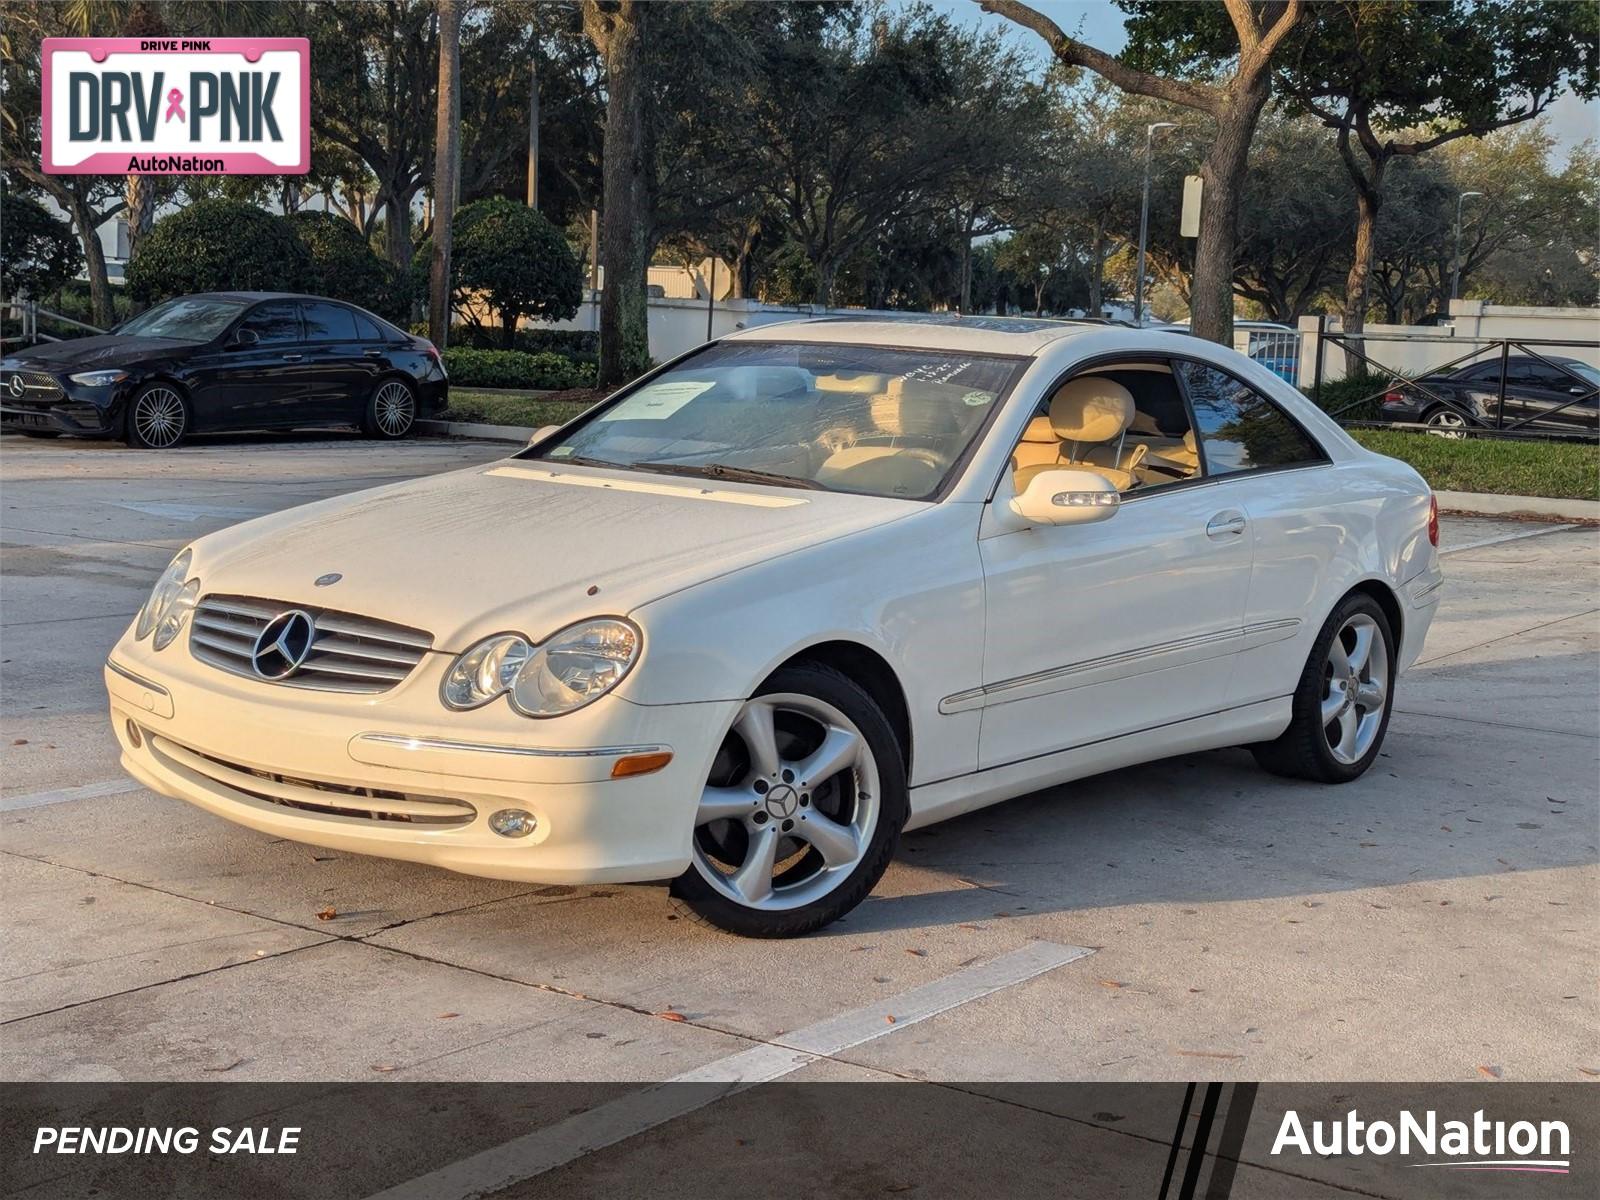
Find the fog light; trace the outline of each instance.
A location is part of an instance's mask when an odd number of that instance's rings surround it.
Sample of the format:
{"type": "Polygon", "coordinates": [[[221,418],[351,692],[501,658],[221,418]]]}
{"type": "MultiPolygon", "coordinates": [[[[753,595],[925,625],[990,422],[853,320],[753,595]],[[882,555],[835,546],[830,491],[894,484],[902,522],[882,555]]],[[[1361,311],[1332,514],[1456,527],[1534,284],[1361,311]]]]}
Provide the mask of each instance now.
{"type": "Polygon", "coordinates": [[[139,727],[130,718],[126,723],[126,735],[132,746],[136,749],[141,747],[142,743],[142,736],[139,727]]]}
{"type": "Polygon", "coordinates": [[[534,832],[537,826],[537,821],[533,814],[517,809],[503,809],[492,814],[488,821],[490,828],[498,835],[510,838],[524,837],[534,832]]]}

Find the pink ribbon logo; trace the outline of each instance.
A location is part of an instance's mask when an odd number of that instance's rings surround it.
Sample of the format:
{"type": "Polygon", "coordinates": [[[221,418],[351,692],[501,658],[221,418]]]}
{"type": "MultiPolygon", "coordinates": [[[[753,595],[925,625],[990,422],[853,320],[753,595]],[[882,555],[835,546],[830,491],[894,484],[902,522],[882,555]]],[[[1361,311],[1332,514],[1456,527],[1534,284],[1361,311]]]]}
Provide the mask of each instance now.
{"type": "Polygon", "coordinates": [[[173,88],[168,95],[169,105],[165,115],[164,121],[169,122],[175,117],[181,121],[187,120],[182,106],[183,94],[179,88],[173,88]]]}

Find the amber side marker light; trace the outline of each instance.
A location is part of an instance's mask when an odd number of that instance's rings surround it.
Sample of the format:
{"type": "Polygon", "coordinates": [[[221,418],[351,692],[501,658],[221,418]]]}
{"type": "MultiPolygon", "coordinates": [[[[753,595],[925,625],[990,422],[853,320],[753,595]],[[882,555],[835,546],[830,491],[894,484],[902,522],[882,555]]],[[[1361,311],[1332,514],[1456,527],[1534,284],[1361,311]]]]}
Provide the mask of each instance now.
{"type": "Polygon", "coordinates": [[[649,774],[660,770],[670,763],[673,756],[671,752],[654,752],[626,756],[618,759],[612,767],[611,774],[612,779],[619,779],[649,774]]]}

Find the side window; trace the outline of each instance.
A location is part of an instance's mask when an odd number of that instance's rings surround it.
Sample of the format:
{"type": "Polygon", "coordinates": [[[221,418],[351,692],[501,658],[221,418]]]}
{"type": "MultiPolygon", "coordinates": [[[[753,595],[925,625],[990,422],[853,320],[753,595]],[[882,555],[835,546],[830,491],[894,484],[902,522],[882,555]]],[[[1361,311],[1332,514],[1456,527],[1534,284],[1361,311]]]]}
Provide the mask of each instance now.
{"type": "Polygon", "coordinates": [[[361,340],[368,342],[381,342],[386,340],[384,335],[375,322],[363,313],[356,310],[353,314],[356,324],[358,335],[361,340]]]}
{"type": "Polygon", "coordinates": [[[1497,384],[1500,373],[1500,363],[1496,360],[1478,364],[1468,369],[1461,378],[1474,383],[1497,384]]]}
{"type": "Polygon", "coordinates": [[[307,303],[301,305],[306,327],[306,340],[313,342],[339,341],[344,342],[357,340],[356,326],[353,312],[341,306],[323,303],[307,303]]]}
{"type": "Polygon", "coordinates": [[[301,330],[298,306],[292,302],[269,302],[257,306],[244,320],[240,328],[255,332],[259,344],[293,343],[301,341],[301,330]]]}
{"type": "Polygon", "coordinates": [[[1186,386],[1204,452],[1208,475],[1221,475],[1247,470],[1326,461],[1321,449],[1273,401],[1221,370],[1191,361],[1174,364],[1186,386]]]}

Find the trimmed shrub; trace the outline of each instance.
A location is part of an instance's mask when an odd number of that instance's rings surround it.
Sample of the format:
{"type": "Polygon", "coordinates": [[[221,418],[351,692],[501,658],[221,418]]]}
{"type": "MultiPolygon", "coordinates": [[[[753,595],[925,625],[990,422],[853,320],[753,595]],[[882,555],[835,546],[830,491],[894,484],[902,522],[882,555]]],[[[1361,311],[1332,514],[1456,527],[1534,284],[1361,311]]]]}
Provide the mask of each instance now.
{"type": "Polygon", "coordinates": [[[510,350],[482,350],[464,347],[451,347],[444,352],[443,359],[453,387],[468,388],[476,387],[539,390],[562,390],[593,386],[595,379],[595,367],[554,353],[529,354],[510,350]]]}
{"type": "Polygon", "coordinates": [[[480,295],[500,317],[502,348],[511,348],[518,320],[525,317],[561,321],[576,314],[582,298],[582,269],[562,233],[536,210],[503,197],[491,197],[467,205],[457,213],[452,225],[451,274],[457,291],[480,295]]]}
{"type": "MultiPolygon", "coordinates": [[[[599,335],[592,331],[520,328],[515,331],[513,349],[527,353],[557,353],[580,362],[593,363],[598,359],[599,335]]],[[[449,345],[479,349],[502,349],[503,332],[490,326],[452,325],[449,335],[449,345]]],[[[414,322],[409,327],[410,332],[419,336],[428,337],[429,331],[427,322],[414,322]]]]}
{"type": "Polygon", "coordinates": [[[312,279],[308,289],[317,294],[354,303],[392,321],[404,321],[410,308],[411,290],[409,276],[378,256],[358,229],[349,220],[327,211],[301,210],[287,219],[311,258],[312,279]]]}
{"type": "Polygon", "coordinates": [[[1388,377],[1374,374],[1354,375],[1337,381],[1322,383],[1319,396],[1315,388],[1308,386],[1302,389],[1325,412],[1335,415],[1336,420],[1341,421],[1381,419],[1379,407],[1382,396],[1380,390],[1385,390],[1388,377]],[[1373,397],[1361,405],[1354,403],[1367,396],[1373,397]]]}
{"type": "Polygon", "coordinates": [[[129,293],[140,302],[150,303],[189,293],[232,290],[307,291],[314,285],[315,271],[311,255],[288,220],[247,204],[221,199],[200,200],[162,220],[141,238],[125,273],[129,293]]]}
{"type": "Polygon", "coordinates": [[[9,297],[25,294],[36,299],[62,286],[83,268],[83,254],[70,223],[57,217],[38,201],[8,189],[0,201],[0,290],[9,297]]]}

